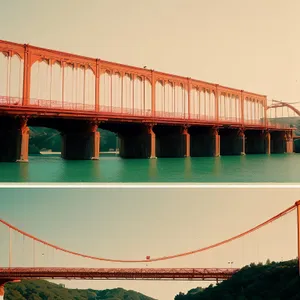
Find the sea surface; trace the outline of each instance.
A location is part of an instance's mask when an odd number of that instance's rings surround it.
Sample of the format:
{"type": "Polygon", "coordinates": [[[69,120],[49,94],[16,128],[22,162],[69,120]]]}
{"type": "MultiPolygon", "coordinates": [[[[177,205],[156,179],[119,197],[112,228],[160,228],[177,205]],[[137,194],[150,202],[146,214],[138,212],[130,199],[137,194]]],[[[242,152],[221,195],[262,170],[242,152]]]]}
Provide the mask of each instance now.
{"type": "Polygon", "coordinates": [[[251,182],[249,183],[263,182],[300,183],[300,154],[275,154],[267,155],[225,156],[216,158],[212,157],[194,158],[169,158],[147,159],[122,159],[115,155],[102,155],[98,161],[68,161],[64,160],[58,155],[47,155],[29,156],[29,163],[0,163],[0,182],[91,182],[95,183],[112,182],[128,182],[132,183],[143,182],[170,182],[214,183],[227,182],[236,183],[251,182]]]}

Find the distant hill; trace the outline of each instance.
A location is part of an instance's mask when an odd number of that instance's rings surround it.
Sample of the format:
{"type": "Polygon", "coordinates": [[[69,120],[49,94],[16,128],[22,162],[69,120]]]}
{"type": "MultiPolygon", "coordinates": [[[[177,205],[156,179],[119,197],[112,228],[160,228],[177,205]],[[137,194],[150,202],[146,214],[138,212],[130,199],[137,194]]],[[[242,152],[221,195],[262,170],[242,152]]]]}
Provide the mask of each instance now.
{"type": "MultiPolygon", "coordinates": [[[[53,129],[42,127],[30,127],[29,153],[30,154],[39,154],[42,149],[50,149],[54,152],[61,152],[61,139],[60,132],[53,129]]],[[[100,147],[101,151],[109,151],[109,149],[116,149],[117,138],[115,134],[111,132],[104,130],[99,130],[101,138],[100,139],[100,147]]]]}
{"type": "Polygon", "coordinates": [[[101,300],[156,300],[134,291],[129,290],[125,290],[121,288],[102,290],[98,290],[100,291],[89,289],[85,290],[75,289],[68,289],[61,285],[53,283],[43,280],[25,280],[18,283],[10,283],[5,285],[5,300],[101,300]]]}
{"type": "Polygon", "coordinates": [[[289,124],[289,123],[294,124],[296,124],[300,119],[300,117],[299,116],[295,116],[293,117],[283,117],[271,118],[267,118],[271,121],[275,121],[274,122],[276,121],[280,123],[283,122],[289,124]]]}
{"type": "Polygon", "coordinates": [[[270,118],[268,119],[270,122],[282,124],[286,124],[296,126],[299,124],[300,118],[300,117],[296,116],[297,117],[286,117],[270,118]]]}
{"type": "Polygon", "coordinates": [[[186,294],[181,293],[176,296],[174,300],[293,300],[300,299],[300,278],[298,272],[298,260],[291,260],[289,261],[281,262],[277,263],[268,261],[265,265],[261,264],[252,264],[243,268],[229,279],[215,286],[212,285],[204,289],[200,288],[191,290],[186,294]]]}

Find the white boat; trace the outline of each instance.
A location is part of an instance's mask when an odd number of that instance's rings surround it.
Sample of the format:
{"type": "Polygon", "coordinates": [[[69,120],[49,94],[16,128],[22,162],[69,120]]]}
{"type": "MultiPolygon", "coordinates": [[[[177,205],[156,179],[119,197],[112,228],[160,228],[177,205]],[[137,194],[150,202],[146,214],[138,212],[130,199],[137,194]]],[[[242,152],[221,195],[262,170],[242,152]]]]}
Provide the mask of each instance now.
{"type": "Polygon", "coordinates": [[[52,149],[42,149],[40,152],[41,155],[59,155],[62,153],[60,152],[53,152],[52,149]]]}

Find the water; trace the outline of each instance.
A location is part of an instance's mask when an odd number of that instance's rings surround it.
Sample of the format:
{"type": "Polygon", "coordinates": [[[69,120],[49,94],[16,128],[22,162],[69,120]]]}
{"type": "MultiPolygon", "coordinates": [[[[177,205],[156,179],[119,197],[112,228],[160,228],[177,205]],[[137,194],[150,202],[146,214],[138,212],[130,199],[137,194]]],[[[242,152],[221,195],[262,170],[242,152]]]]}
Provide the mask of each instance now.
{"type": "Polygon", "coordinates": [[[57,156],[31,156],[28,163],[0,163],[0,182],[7,182],[120,182],[203,182],[269,182],[300,183],[300,154],[275,154],[269,155],[225,156],[217,158],[210,157],[206,158],[140,159],[125,160],[113,155],[102,156],[99,161],[66,161],[57,156]]]}

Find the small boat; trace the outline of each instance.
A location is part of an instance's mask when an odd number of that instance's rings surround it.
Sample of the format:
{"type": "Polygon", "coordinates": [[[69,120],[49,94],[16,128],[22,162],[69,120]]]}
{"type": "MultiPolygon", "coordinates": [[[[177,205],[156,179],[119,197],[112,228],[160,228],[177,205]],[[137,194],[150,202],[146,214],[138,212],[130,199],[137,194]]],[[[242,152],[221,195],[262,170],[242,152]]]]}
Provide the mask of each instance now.
{"type": "Polygon", "coordinates": [[[62,153],[60,152],[53,152],[52,149],[42,149],[40,152],[41,155],[57,155],[62,153]]]}

